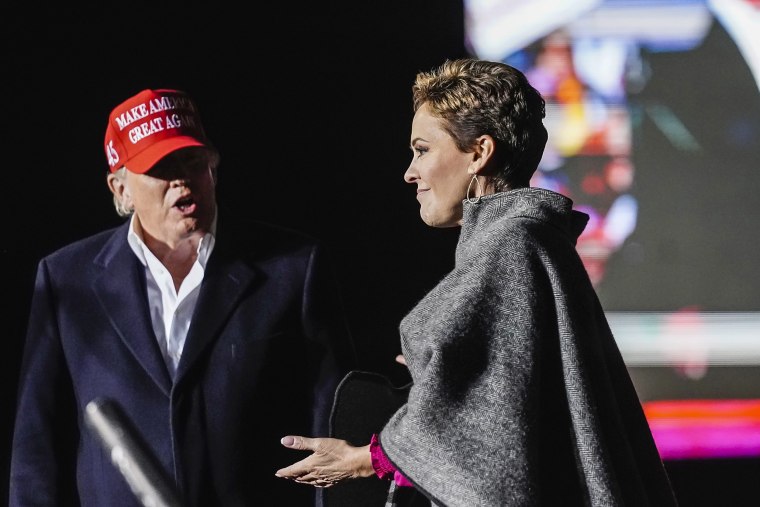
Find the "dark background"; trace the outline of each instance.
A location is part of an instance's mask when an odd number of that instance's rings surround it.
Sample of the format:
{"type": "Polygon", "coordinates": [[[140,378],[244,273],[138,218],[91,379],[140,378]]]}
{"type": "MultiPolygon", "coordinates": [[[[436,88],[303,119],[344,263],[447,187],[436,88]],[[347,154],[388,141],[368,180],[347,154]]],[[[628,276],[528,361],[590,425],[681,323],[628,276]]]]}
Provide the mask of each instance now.
{"type": "MultiPolygon", "coordinates": [[[[6,477],[19,361],[36,263],[40,257],[67,243],[118,223],[105,182],[107,166],[102,145],[107,116],[113,106],[144,88],[169,87],[187,90],[197,101],[207,133],[222,153],[218,199],[244,213],[314,234],[325,241],[333,256],[363,369],[382,372],[399,382],[406,380],[405,371],[393,361],[399,351],[397,325],[405,313],[452,265],[457,231],[430,229],[420,221],[414,189],[401,179],[411,156],[408,145],[412,113],[410,87],[417,71],[431,68],[447,58],[465,56],[463,11],[460,1],[395,0],[380,2],[351,2],[340,0],[326,4],[315,2],[276,2],[270,5],[212,6],[130,4],[92,10],[40,6],[3,7],[0,16],[4,173],[1,210],[6,226],[0,238],[0,262],[4,281],[2,379],[2,477],[6,477]]],[[[755,484],[760,470],[755,459],[667,463],[682,505],[753,505],[760,492],[755,484]]]]}

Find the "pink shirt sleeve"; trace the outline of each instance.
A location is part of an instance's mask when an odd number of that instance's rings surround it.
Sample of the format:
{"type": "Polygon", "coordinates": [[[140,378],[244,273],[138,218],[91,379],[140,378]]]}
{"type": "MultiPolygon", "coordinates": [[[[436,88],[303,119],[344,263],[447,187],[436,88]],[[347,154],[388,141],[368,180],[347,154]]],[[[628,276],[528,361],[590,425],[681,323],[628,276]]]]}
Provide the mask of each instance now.
{"type": "Polygon", "coordinates": [[[379,478],[384,479],[390,477],[392,475],[395,482],[398,486],[405,487],[411,487],[413,486],[410,481],[406,478],[394,467],[385,454],[382,449],[377,438],[377,434],[373,434],[370,443],[370,449],[372,465],[379,478]]]}

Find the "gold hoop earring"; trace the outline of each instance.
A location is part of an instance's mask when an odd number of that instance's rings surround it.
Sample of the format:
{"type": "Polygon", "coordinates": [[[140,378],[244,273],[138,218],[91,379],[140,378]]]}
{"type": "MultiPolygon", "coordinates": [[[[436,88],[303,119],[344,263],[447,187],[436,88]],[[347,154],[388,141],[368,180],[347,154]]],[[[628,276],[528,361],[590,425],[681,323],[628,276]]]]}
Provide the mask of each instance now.
{"type": "Polygon", "coordinates": [[[466,193],[466,201],[471,204],[475,204],[479,203],[483,192],[482,184],[478,178],[476,174],[473,174],[472,178],[468,185],[466,193]],[[477,192],[474,199],[470,199],[470,192],[474,182],[477,184],[477,192]]]}

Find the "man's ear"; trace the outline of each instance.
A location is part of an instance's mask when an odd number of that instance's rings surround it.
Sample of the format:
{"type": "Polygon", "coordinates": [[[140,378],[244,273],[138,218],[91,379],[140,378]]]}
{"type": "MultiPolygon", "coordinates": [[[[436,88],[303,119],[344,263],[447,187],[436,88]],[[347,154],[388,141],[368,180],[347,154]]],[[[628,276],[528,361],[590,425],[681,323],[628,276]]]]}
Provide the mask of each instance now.
{"type": "Polygon", "coordinates": [[[131,194],[127,185],[126,178],[110,172],[107,176],[107,184],[115,199],[122,203],[122,207],[125,209],[132,209],[131,198],[131,194]]]}
{"type": "Polygon", "coordinates": [[[475,147],[472,160],[468,169],[468,173],[477,175],[485,173],[486,168],[494,157],[495,145],[493,137],[489,135],[482,135],[476,139],[475,147]]]}

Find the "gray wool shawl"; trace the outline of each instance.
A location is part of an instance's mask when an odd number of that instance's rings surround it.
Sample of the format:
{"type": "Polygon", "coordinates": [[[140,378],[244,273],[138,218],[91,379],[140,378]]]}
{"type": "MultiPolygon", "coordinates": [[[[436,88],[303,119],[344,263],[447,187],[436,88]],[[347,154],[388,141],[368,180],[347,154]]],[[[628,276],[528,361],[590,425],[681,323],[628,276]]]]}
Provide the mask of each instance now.
{"type": "Polygon", "coordinates": [[[583,505],[598,506],[668,506],[677,504],[640,404],[600,304],[574,245],[589,217],[572,209],[572,201],[559,193],[537,188],[522,188],[483,197],[478,203],[464,203],[464,218],[456,251],[454,269],[407,314],[400,324],[401,344],[413,382],[407,402],[395,413],[380,433],[381,446],[392,463],[437,505],[474,507],[481,506],[583,505]]]}

